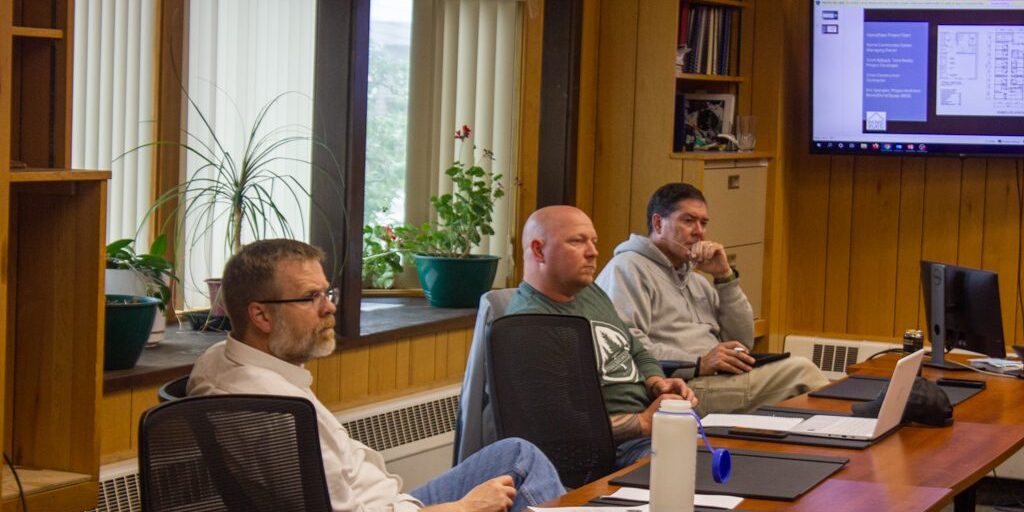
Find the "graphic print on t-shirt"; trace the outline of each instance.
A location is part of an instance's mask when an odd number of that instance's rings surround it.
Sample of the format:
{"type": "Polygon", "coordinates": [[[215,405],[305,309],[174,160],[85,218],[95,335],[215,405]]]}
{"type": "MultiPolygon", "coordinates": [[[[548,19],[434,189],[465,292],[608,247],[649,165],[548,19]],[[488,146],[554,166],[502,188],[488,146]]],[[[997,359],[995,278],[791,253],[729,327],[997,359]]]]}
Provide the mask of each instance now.
{"type": "Polygon", "coordinates": [[[602,379],[607,383],[638,382],[638,370],[630,351],[630,342],[625,333],[614,325],[597,321],[591,321],[592,328],[596,351],[598,366],[602,373],[602,379]]]}

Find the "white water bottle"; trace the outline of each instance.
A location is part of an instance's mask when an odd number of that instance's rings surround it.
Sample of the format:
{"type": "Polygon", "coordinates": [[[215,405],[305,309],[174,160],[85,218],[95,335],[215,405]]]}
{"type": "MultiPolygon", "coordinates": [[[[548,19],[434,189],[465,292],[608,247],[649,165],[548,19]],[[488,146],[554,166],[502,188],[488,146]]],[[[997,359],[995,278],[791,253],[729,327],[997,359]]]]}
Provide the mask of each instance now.
{"type": "Polygon", "coordinates": [[[693,416],[691,402],[684,400],[663,400],[653,418],[650,494],[650,512],[692,512],[694,508],[696,461],[696,441],[698,433],[697,419],[693,416]]]}

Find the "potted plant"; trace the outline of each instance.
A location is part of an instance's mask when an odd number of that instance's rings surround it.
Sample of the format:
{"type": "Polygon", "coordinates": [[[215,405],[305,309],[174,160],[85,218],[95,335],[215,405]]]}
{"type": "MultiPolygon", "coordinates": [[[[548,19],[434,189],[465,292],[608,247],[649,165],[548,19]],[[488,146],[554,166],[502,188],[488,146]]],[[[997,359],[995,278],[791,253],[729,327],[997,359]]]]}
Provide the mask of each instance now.
{"type": "Polygon", "coordinates": [[[364,288],[379,289],[389,289],[393,287],[397,276],[401,273],[403,269],[397,245],[397,236],[392,226],[366,225],[363,230],[363,248],[362,252],[363,262],[361,273],[364,288]]]}
{"type": "MultiPolygon", "coordinates": [[[[394,228],[394,250],[382,252],[364,259],[364,266],[397,251],[415,262],[420,283],[430,304],[437,307],[476,307],[480,296],[491,288],[499,260],[498,256],[470,254],[471,249],[480,245],[483,235],[493,235],[494,231],[491,225],[495,202],[505,195],[500,182],[501,176],[483,168],[475,162],[468,165],[457,159],[444,173],[453,181],[453,192],[431,197],[430,201],[437,214],[438,220],[415,226],[406,225],[394,228]]],[[[454,133],[461,146],[469,138],[471,130],[467,125],[454,133]]],[[[483,150],[483,158],[493,160],[493,154],[488,150],[483,150]]],[[[379,228],[370,226],[371,231],[379,228]]]]}
{"type": "Polygon", "coordinates": [[[105,327],[104,370],[118,370],[129,369],[135,366],[149,337],[161,300],[154,297],[117,294],[107,294],[105,308],[105,327]]]}
{"type": "MultiPolygon", "coordinates": [[[[199,166],[181,183],[160,195],[148,210],[147,219],[162,206],[173,203],[174,209],[167,222],[175,222],[176,242],[190,249],[204,243],[210,234],[222,233],[224,255],[228,258],[240,249],[244,239],[253,240],[266,238],[270,236],[292,238],[294,217],[290,218],[283,210],[282,197],[300,211],[306,198],[310,201],[311,211],[320,212],[308,187],[298,180],[282,171],[281,165],[296,163],[310,165],[314,172],[321,171],[307,158],[298,158],[285,152],[293,148],[307,154],[314,146],[330,151],[310,135],[308,129],[292,125],[268,128],[268,115],[274,108],[285,108],[282,103],[287,96],[300,94],[293,91],[279,94],[262,107],[244,133],[219,134],[190,95],[185,95],[188,104],[197,114],[200,124],[200,132],[185,131],[186,143],[156,141],[135,149],[153,145],[168,145],[180,149],[199,162],[199,166]],[[240,139],[239,151],[230,150],[228,141],[240,139]]],[[[209,315],[222,325],[226,317],[218,299],[219,278],[208,279],[212,309],[209,315]]],[[[338,204],[342,204],[341,187],[335,184],[332,193],[338,196],[338,204]]]]}
{"type": "Polygon", "coordinates": [[[115,294],[152,297],[158,300],[157,307],[159,312],[154,320],[147,344],[155,345],[163,339],[166,323],[166,306],[172,302],[170,283],[177,280],[172,262],[164,257],[167,247],[166,236],[160,235],[151,244],[148,253],[140,254],[135,250],[135,239],[123,239],[112,242],[106,246],[106,265],[105,286],[107,294],[115,294]]]}

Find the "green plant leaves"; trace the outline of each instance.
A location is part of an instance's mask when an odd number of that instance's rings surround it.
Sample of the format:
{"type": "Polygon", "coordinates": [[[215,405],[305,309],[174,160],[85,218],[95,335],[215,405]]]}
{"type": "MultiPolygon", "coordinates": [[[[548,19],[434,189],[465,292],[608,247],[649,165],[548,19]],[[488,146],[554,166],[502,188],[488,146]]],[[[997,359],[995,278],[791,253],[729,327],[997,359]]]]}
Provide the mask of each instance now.
{"type": "Polygon", "coordinates": [[[164,310],[165,305],[170,303],[172,297],[169,282],[178,281],[172,262],[164,257],[167,244],[166,236],[162,234],[151,243],[149,254],[136,254],[134,247],[135,239],[123,239],[112,242],[106,246],[106,268],[131,270],[139,276],[145,286],[147,295],[161,299],[160,310],[164,310]]]}

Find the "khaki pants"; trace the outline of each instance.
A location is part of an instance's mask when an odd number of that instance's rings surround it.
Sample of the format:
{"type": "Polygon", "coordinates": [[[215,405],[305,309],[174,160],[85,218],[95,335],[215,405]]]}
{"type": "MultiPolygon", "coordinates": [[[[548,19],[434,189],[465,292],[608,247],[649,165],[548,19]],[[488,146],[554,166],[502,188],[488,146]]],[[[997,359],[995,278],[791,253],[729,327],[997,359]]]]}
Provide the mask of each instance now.
{"type": "Polygon", "coordinates": [[[694,378],[686,382],[699,399],[697,410],[701,416],[711,413],[746,413],[766,405],[772,405],[787,399],[819,388],[829,384],[828,380],[811,361],[803,357],[796,356],[764,365],[744,374],[721,374],[694,378]]]}

